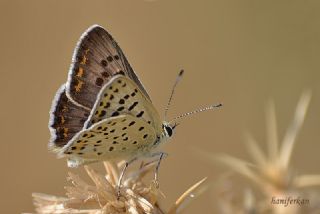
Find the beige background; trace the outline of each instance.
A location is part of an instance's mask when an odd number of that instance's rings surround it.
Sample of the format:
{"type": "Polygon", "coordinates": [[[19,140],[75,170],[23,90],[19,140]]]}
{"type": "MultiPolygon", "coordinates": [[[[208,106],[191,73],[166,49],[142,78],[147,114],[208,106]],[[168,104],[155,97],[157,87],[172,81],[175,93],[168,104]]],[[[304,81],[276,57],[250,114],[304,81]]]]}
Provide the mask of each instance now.
{"type": "MultiPolygon", "coordinates": [[[[243,137],[244,131],[250,131],[262,144],[265,140],[265,103],[272,98],[275,102],[279,125],[279,133],[283,133],[293,114],[295,106],[302,91],[307,88],[313,90],[313,96],[307,117],[294,152],[293,162],[300,173],[320,173],[318,165],[320,144],[319,130],[320,86],[319,81],[320,73],[320,1],[299,1],[292,0],[274,1],[203,0],[197,1],[170,0],[147,1],[140,0],[128,1],[105,0],[95,1],[70,0],[66,1],[59,0],[46,1],[0,0],[0,20],[1,28],[0,41],[1,83],[0,87],[1,95],[0,127],[1,139],[1,190],[0,195],[1,213],[18,213],[24,211],[33,211],[31,192],[40,192],[63,195],[68,170],[64,160],[57,160],[53,154],[48,153],[47,146],[49,135],[47,126],[49,109],[56,90],[66,79],[73,50],[80,35],[89,26],[96,23],[106,27],[116,39],[147,89],[156,106],[162,114],[173,82],[179,70],[183,67],[186,71],[183,81],[179,86],[169,113],[170,117],[204,105],[219,102],[225,103],[223,109],[215,112],[207,112],[187,119],[179,126],[174,139],[164,148],[170,155],[162,164],[160,177],[162,191],[167,195],[164,205],[169,206],[185,189],[207,175],[211,181],[216,181],[224,170],[217,165],[208,163],[193,153],[192,148],[203,149],[213,154],[225,152],[244,158],[248,156],[244,147],[243,137]]],[[[212,199],[212,193],[207,192],[191,204],[185,213],[213,213],[217,202],[212,199]]]]}

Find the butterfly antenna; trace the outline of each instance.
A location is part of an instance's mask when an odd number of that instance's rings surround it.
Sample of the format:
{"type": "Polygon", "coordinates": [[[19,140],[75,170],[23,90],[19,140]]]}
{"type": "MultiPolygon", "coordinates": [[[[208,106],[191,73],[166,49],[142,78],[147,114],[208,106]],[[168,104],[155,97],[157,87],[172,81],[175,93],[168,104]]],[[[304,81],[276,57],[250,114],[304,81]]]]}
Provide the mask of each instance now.
{"type": "Polygon", "coordinates": [[[205,108],[198,109],[190,112],[188,112],[176,117],[168,123],[171,123],[175,121],[184,117],[189,116],[193,114],[209,110],[214,110],[214,109],[222,107],[222,104],[220,103],[218,104],[217,104],[205,107],[205,108]]]}
{"type": "Polygon", "coordinates": [[[183,68],[179,73],[176,79],[171,92],[168,102],[165,109],[164,116],[164,120],[166,120],[168,110],[172,100],[174,92],[175,92],[175,89],[178,83],[182,78],[184,72],[183,68]]]}

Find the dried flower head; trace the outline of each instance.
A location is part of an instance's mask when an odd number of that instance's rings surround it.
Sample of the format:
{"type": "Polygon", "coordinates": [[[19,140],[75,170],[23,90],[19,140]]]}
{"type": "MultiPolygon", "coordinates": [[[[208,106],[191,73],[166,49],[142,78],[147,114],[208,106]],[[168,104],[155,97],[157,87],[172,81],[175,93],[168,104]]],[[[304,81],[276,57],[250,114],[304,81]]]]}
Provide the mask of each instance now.
{"type": "Polygon", "coordinates": [[[184,193],[170,209],[169,212],[165,212],[159,205],[159,199],[162,194],[158,188],[154,185],[145,185],[142,178],[148,173],[152,171],[154,164],[150,164],[142,167],[136,172],[134,172],[125,177],[121,189],[121,196],[118,201],[116,186],[119,176],[121,164],[117,165],[109,162],[104,162],[104,164],[107,174],[103,176],[88,166],[84,167],[87,173],[93,181],[94,185],[88,184],[78,176],[72,173],[69,173],[69,179],[73,185],[65,188],[67,197],[58,197],[44,194],[36,193],[33,194],[34,204],[36,208],[36,212],[44,214],[51,213],[77,213],[100,214],[107,214],[127,213],[134,214],[151,213],[158,214],[165,213],[174,214],[189,201],[188,199],[193,198],[195,194],[198,194],[200,189],[199,186],[203,183],[205,179],[200,181],[184,193]]]}
{"type": "MultiPolygon", "coordinates": [[[[292,123],[285,134],[282,144],[279,144],[277,130],[274,106],[270,104],[267,114],[267,137],[268,153],[264,154],[254,139],[249,135],[247,135],[247,143],[248,149],[254,161],[253,163],[248,162],[228,155],[219,155],[218,160],[229,167],[234,171],[244,176],[257,185],[263,196],[262,199],[255,199],[251,190],[245,189],[245,195],[241,194],[244,199],[240,202],[234,203],[235,193],[229,188],[223,195],[228,195],[229,199],[224,196],[223,213],[280,213],[284,214],[303,213],[312,213],[316,210],[319,210],[319,194],[315,198],[313,193],[302,188],[311,186],[320,185],[320,175],[298,175],[290,165],[290,162],[297,135],[303,123],[311,97],[311,92],[306,92],[302,94],[297,106],[292,123]],[[305,206],[295,203],[289,206],[281,203],[279,200],[291,200],[292,199],[304,199],[308,200],[309,205],[305,206]]],[[[281,202],[287,203],[286,201],[281,202]]]]}

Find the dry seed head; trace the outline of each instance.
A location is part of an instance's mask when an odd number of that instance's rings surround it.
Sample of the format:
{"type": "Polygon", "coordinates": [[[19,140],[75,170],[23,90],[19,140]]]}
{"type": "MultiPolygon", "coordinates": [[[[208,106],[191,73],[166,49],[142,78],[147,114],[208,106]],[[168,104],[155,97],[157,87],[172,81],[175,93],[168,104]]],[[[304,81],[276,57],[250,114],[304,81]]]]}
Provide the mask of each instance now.
{"type": "MultiPolygon", "coordinates": [[[[308,190],[300,188],[320,185],[320,175],[297,175],[292,173],[292,166],[290,166],[290,162],[296,139],[305,117],[311,96],[311,92],[307,91],[302,94],[298,104],[294,116],[293,121],[290,125],[280,146],[277,131],[275,111],[272,103],[269,105],[267,117],[267,138],[268,152],[266,155],[252,137],[248,134],[247,141],[248,149],[255,163],[252,163],[226,155],[221,155],[216,159],[228,166],[236,172],[244,176],[257,185],[259,189],[263,192],[263,198],[258,200],[255,204],[255,209],[257,213],[291,214],[298,213],[314,213],[312,212],[320,209],[316,199],[320,194],[311,195],[308,190]],[[307,207],[299,206],[290,206],[290,208],[285,208],[280,205],[272,205],[270,202],[273,197],[278,198],[282,198],[287,196],[292,198],[296,196],[301,198],[305,197],[314,202],[307,207]]],[[[229,206],[229,210],[237,206],[231,201],[227,200],[225,201],[229,206]]],[[[238,209],[238,213],[246,213],[246,206],[242,206],[242,209],[238,209]]],[[[234,213],[226,211],[225,213],[234,213]]]]}
{"type": "MultiPolygon", "coordinates": [[[[100,214],[115,214],[119,213],[142,214],[147,213],[160,214],[167,213],[159,205],[159,201],[162,194],[159,189],[152,185],[146,185],[143,180],[144,176],[154,170],[154,164],[150,164],[126,176],[121,189],[121,196],[119,200],[117,200],[117,195],[116,186],[122,164],[117,165],[109,162],[104,163],[107,172],[105,176],[97,172],[88,166],[84,167],[91,180],[93,181],[94,185],[86,183],[77,174],[69,173],[68,179],[72,182],[73,186],[65,187],[67,197],[59,197],[37,193],[32,194],[37,213],[77,213],[100,214]]],[[[205,179],[204,179],[197,183],[184,193],[170,209],[169,214],[175,214],[180,210],[192,199],[191,195],[198,195],[202,189],[200,188],[205,179]]]]}

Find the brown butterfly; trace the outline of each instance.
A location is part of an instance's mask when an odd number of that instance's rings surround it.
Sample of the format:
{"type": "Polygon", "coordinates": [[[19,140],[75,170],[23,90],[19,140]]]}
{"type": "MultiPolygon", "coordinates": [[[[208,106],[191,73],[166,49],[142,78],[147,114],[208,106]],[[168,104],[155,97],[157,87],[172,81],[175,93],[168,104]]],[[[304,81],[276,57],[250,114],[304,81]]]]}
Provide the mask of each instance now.
{"type": "MultiPolygon", "coordinates": [[[[124,171],[131,162],[142,156],[160,156],[156,170],[155,179],[156,181],[160,162],[165,153],[156,151],[159,145],[171,138],[178,119],[194,113],[216,108],[221,106],[221,104],[211,106],[181,115],[168,122],[160,120],[160,116],[151,101],[149,96],[128,62],[120,48],[108,32],[100,26],[94,25],[87,30],[81,37],[75,50],[67,82],[59,89],[53,102],[50,114],[49,128],[51,132],[51,139],[48,147],[62,157],[67,157],[69,166],[74,167],[87,163],[106,160],[127,160],[119,180],[118,186],[120,186],[124,171]]],[[[181,71],[175,83],[165,112],[167,112],[175,88],[184,71],[181,71]]]]}

